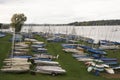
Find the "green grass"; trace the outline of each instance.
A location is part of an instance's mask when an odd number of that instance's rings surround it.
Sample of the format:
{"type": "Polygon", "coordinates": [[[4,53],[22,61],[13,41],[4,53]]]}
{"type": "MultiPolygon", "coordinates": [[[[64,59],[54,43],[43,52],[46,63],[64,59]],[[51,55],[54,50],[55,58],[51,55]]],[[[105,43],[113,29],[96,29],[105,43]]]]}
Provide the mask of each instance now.
{"type": "Polygon", "coordinates": [[[12,36],[7,34],[7,37],[1,38],[0,39],[0,68],[3,64],[2,63],[3,59],[7,57],[11,49],[10,50],[11,44],[9,41],[10,37],[12,36]]]}
{"type": "Polygon", "coordinates": [[[107,54],[108,52],[108,57],[115,58],[117,58],[119,63],[120,63],[120,49],[118,50],[106,50],[107,54]]]}
{"type": "MultiPolygon", "coordinates": [[[[71,53],[66,53],[62,51],[61,43],[48,43],[43,39],[37,36],[36,37],[37,39],[41,41],[45,41],[46,45],[47,44],[46,48],[47,48],[49,53],[53,55],[55,55],[59,54],[60,56],[58,60],[57,60],[60,64],[62,68],[63,68],[68,72],[64,75],[59,75],[54,77],[50,75],[46,75],[42,74],[31,75],[30,73],[20,74],[16,74],[4,73],[0,72],[0,80],[120,80],[120,79],[107,79],[100,76],[95,76],[94,74],[90,73],[87,72],[86,69],[85,65],[81,62],[79,62],[75,59],[72,57],[71,53]]],[[[10,43],[8,41],[8,40],[10,36],[8,35],[7,37],[3,38],[0,39],[1,43],[4,39],[4,43],[1,44],[3,45],[0,45],[0,59],[1,61],[7,56],[10,49],[10,43]],[[9,44],[9,46],[7,45],[9,44]],[[3,47],[5,48],[2,48],[3,47]]],[[[111,51],[108,56],[111,56],[111,58],[113,54],[114,55],[111,51]]]]}

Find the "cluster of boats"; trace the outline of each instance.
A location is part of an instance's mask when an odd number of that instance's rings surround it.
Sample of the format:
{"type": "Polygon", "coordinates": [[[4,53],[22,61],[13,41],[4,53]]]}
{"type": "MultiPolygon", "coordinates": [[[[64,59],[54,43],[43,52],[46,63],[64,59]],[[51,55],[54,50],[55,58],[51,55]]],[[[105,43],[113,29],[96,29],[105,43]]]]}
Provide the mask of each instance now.
{"type": "MultiPolygon", "coordinates": [[[[79,36],[79,39],[78,38],[78,36],[74,35],[75,34],[69,35],[64,35],[64,38],[62,34],[58,34],[57,36],[55,35],[49,38],[47,38],[47,41],[50,42],[61,42],[61,38],[60,40],[61,36],[62,36],[64,40],[62,41],[67,42],[66,44],[62,44],[63,50],[64,51],[67,53],[72,53],[72,56],[79,61],[80,61],[84,62],[87,66],[87,71],[90,72],[94,70],[103,71],[105,71],[109,73],[110,74],[115,74],[115,71],[119,69],[120,69],[120,66],[118,60],[115,58],[108,58],[106,55],[108,54],[103,50],[113,50],[120,49],[120,43],[118,42],[109,41],[105,40],[99,40],[99,42],[95,43],[93,39],[82,37],[79,36]],[[84,42],[92,45],[92,47],[79,44],[78,43],[79,41],[77,40],[80,40],[84,43],[84,42]],[[95,48],[93,48],[93,46],[98,46],[95,48]],[[87,52],[89,53],[84,53],[84,51],[87,52]],[[55,41],[56,40],[58,41],[55,41]]],[[[42,34],[42,36],[44,36],[47,34],[42,34]]]]}
{"type": "MultiPolygon", "coordinates": [[[[15,43],[14,46],[13,54],[10,55],[9,58],[4,59],[3,63],[4,63],[3,67],[1,69],[2,72],[11,72],[18,73],[31,71],[31,73],[40,73],[56,75],[58,74],[62,74],[66,73],[66,70],[61,67],[59,63],[59,62],[53,60],[58,59],[59,55],[54,56],[49,54],[46,48],[45,49],[46,44],[43,42],[37,41],[39,40],[29,38],[25,38],[24,41],[26,42],[15,43]],[[29,53],[31,49],[32,53],[32,57],[29,53]],[[32,68],[30,67],[32,64],[32,68]]],[[[47,37],[47,41],[50,42],[63,42],[65,41],[70,43],[62,44],[63,50],[64,51],[67,53],[72,53],[72,55],[77,61],[81,61],[84,62],[87,67],[87,71],[90,72],[94,70],[101,71],[105,71],[110,74],[115,74],[115,70],[116,70],[120,69],[120,66],[112,66],[118,64],[118,60],[115,58],[107,58],[106,55],[107,53],[103,50],[110,49],[120,49],[120,47],[118,46],[109,44],[105,45],[101,45],[98,49],[83,45],[79,44],[75,41],[73,40],[69,40],[62,37],[60,37],[56,36],[58,37],[48,38],[47,37]],[[87,53],[84,52],[89,52],[89,54],[87,53]]],[[[71,37],[74,38],[74,36],[71,37]]]]}
{"type": "Polygon", "coordinates": [[[44,42],[41,42],[35,39],[33,39],[25,38],[24,40],[26,41],[24,42],[15,43],[14,46],[13,54],[10,55],[9,58],[4,59],[3,64],[4,62],[4,66],[1,69],[2,72],[20,73],[25,72],[31,71],[31,73],[39,73],[50,74],[54,75],[66,73],[66,71],[67,70],[63,69],[62,68],[59,63],[59,62],[54,61],[52,60],[58,59],[59,55],[54,56],[49,54],[48,53],[46,47],[45,49],[45,45],[44,42]],[[29,54],[30,50],[31,50],[33,54],[32,55],[32,56],[29,54]],[[32,64],[32,68],[31,66],[32,64]]]}
{"type": "Polygon", "coordinates": [[[59,62],[54,61],[52,60],[58,59],[59,55],[54,56],[49,54],[46,48],[45,49],[45,45],[44,42],[36,41],[35,40],[32,42],[31,49],[34,54],[33,53],[33,57],[30,58],[31,62],[33,63],[34,67],[31,71],[33,73],[41,73],[54,75],[67,73],[66,72],[66,71],[67,70],[63,69],[62,68],[59,63],[59,62]]]}
{"type": "Polygon", "coordinates": [[[27,56],[25,55],[28,55],[29,48],[28,50],[29,45],[22,42],[20,43],[15,43],[14,47],[13,54],[10,54],[10,56],[8,58],[4,59],[3,64],[4,62],[4,65],[1,69],[2,72],[10,72],[15,73],[28,72],[30,69],[31,62],[28,62],[28,58],[26,57],[32,57],[30,56],[25,57],[27,56]]]}
{"type": "Polygon", "coordinates": [[[120,49],[120,45],[119,47],[120,43],[118,42],[116,42],[104,40],[100,40],[99,42],[100,44],[99,49],[106,50],[111,50],[120,49]]]}
{"type": "Polygon", "coordinates": [[[110,74],[115,74],[115,71],[119,69],[120,69],[120,65],[118,65],[118,60],[115,58],[107,58],[106,55],[107,53],[104,51],[100,49],[93,48],[88,46],[86,46],[79,44],[73,44],[65,43],[67,44],[62,44],[63,50],[64,51],[67,53],[72,53],[72,56],[76,59],[78,60],[76,61],[81,61],[85,63],[86,66],[87,64],[87,71],[89,72],[94,71],[96,70],[100,72],[101,71],[105,71],[110,74]],[[89,53],[85,53],[85,51],[87,52],[89,53]],[[114,65],[116,66],[113,66],[114,65]]]}

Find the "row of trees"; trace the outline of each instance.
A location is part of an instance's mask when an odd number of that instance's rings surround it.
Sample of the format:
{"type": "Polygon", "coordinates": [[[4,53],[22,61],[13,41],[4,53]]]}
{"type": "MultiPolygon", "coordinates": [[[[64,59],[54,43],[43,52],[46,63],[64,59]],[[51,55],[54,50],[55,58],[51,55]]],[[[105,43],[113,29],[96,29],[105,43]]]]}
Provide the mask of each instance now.
{"type": "Polygon", "coordinates": [[[25,24],[25,26],[68,26],[66,25],[74,26],[72,25],[77,26],[90,26],[103,25],[120,25],[120,20],[100,20],[96,21],[88,21],[80,22],[76,22],[65,24],[25,24]]]}
{"type": "Polygon", "coordinates": [[[81,26],[89,26],[102,25],[120,25],[120,20],[99,20],[97,21],[89,21],[81,22],[77,22],[69,23],[68,25],[81,26]]]}
{"type": "Polygon", "coordinates": [[[74,26],[72,25],[77,26],[90,26],[103,25],[120,25],[120,20],[105,20],[91,21],[78,22],[74,22],[66,24],[24,24],[24,23],[27,19],[27,17],[23,14],[14,14],[11,19],[11,23],[9,24],[4,24],[0,23],[0,30],[1,28],[4,29],[9,28],[9,26],[11,26],[15,28],[16,27],[15,31],[18,32],[22,29],[21,28],[23,25],[28,26],[65,26],[67,25],[74,26]]]}

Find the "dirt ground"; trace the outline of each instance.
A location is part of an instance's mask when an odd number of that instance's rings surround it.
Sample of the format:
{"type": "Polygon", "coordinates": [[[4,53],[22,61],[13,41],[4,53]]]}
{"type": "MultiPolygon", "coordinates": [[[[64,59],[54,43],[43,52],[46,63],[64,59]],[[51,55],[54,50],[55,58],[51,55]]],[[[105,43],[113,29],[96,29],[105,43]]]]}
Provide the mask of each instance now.
{"type": "Polygon", "coordinates": [[[99,74],[103,77],[108,78],[110,79],[111,78],[119,78],[120,80],[120,72],[119,71],[115,71],[115,74],[102,73],[99,74]]]}

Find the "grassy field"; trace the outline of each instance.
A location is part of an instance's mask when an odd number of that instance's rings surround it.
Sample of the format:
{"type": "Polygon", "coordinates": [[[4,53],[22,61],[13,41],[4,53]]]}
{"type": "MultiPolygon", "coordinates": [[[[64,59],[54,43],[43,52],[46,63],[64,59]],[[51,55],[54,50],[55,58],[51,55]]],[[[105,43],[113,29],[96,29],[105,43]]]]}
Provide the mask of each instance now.
{"type": "Polygon", "coordinates": [[[8,37],[0,38],[0,68],[2,66],[2,62],[5,57],[7,57],[11,49],[10,46],[11,48],[11,42],[10,44],[9,40],[11,36],[9,35],[6,36],[8,37]]]}
{"type": "MultiPolygon", "coordinates": [[[[92,73],[88,73],[86,70],[86,68],[82,62],[78,62],[77,60],[72,57],[70,53],[64,53],[62,50],[61,43],[47,43],[46,41],[47,46],[45,47],[47,48],[49,53],[55,55],[59,54],[60,56],[58,60],[57,60],[60,64],[67,72],[65,75],[61,75],[55,76],[40,74],[32,75],[29,73],[20,74],[16,74],[4,73],[0,72],[0,80],[120,80],[120,79],[107,79],[100,76],[96,76],[92,73]]],[[[11,43],[9,42],[8,41],[10,37],[10,35],[8,35],[8,36],[4,38],[0,38],[0,68],[3,65],[2,62],[3,59],[7,57],[11,48],[11,43]]],[[[116,55],[112,52],[109,52],[108,56],[111,57],[116,57],[120,58],[117,55],[119,53],[116,53],[116,55]]],[[[45,41],[45,40],[37,36],[36,37],[37,39],[41,41],[45,41]]]]}

